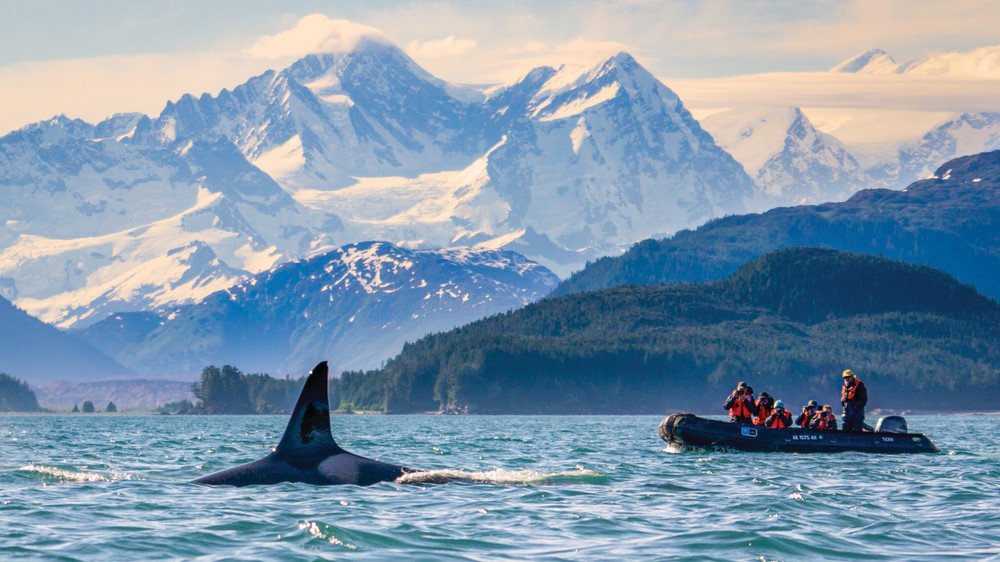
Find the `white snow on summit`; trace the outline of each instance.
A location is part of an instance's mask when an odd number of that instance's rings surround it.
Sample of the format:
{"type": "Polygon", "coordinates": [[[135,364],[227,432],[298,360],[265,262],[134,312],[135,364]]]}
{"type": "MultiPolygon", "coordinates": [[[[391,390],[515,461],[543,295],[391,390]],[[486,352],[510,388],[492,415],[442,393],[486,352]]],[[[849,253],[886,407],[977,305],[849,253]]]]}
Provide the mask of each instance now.
{"type": "Polygon", "coordinates": [[[816,129],[800,108],[757,109],[741,108],[715,113],[703,119],[702,124],[716,138],[717,142],[738,160],[763,190],[784,202],[802,204],[844,200],[866,184],[868,180],[856,159],[839,140],[816,129]]]}
{"type": "Polygon", "coordinates": [[[880,74],[896,72],[900,67],[889,54],[880,49],[871,49],[853,57],[833,67],[829,72],[836,72],[866,74],[880,74]]]}
{"type": "Polygon", "coordinates": [[[849,59],[832,68],[830,72],[839,72],[876,75],[885,74],[901,74],[943,77],[1000,79],[1000,45],[995,45],[964,52],[950,52],[937,54],[897,64],[889,54],[879,49],[872,49],[849,59]]]}

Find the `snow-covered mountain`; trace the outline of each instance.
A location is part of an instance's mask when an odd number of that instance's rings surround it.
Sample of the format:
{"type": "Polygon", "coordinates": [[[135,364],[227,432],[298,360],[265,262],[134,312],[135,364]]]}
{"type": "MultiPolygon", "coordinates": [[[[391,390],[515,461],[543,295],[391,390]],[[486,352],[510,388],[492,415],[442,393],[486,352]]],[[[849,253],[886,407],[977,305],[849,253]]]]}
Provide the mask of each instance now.
{"type": "Polygon", "coordinates": [[[36,124],[0,139],[0,187],[8,198],[0,213],[4,228],[0,237],[0,290],[31,314],[62,326],[95,321],[116,310],[134,310],[188,302],[229,286],[280,261],[288,252],[305,251],[322,239],[317,226],[333,220],[301,208],[268,176],[248,163],[232,144],[224,140],[184,140],[165,144],[152,136],[152,121],[142,116],[118,116],[96,126],[62,118],[36,124]]]}
{"type": "Polygon", "coordinates": [[[897,177],[894,183],[897,185],[930,177],[936,169],[932,162],[943,162],[962,156],[1000,149],[1000,113],[988,113],[966,113],[940,124],[917,141],[904,145],[899,152],[897,177]]]}
{"type": "Polygon", "coordinates": [[[516,309],[545,295],[558,283],[558,276],[512,252],[479,249],[409,250],[382,241],[349,245],[309,259],[285,264],[173,313],[156,323],[140,313],[136,321],[120,314],[87,328],[82,335],[87,341],[144,373],[191,377],[210,364],[234,364],[246,372],[297,373],[309,368],[317,357],[328,358],[336,369],[371,369],[398,353],[406,342],[414,341],[428,333],[445,331],[489,315],[516,309]]]}
{"type": "Polygon", "coordinates": [[[760,188],[782,205],[813,204],[845,200],[860,189],[875,188],[901,189],[914,182],[929,177],[941,163],[959,157],[1000,148],[1000,113],[989,112],[960,114],[941,122],[919,137],[892,145],[871,146],[845,144],[832,135],[818,131],[800,108],[739,108],[712,113],[701,119],[702,126],[710,132],[719,144],[741,163],[760,188]]]}
{"type": "Polygon", "coordinates": [[[732,159],[712,142],[671,91],[624,53],[586,70],[539,68],[513,83],[481,91],[450,85],[427,74],[395,46],[371,38],[349,53],[310,55],[280,73],[268,73],[218,97],[186,98],[166,109],[158,121],[162,136],[226,137],[251,161],[269,174],[302,205],[343,218],[343,240],[383,239],[442,248],[457,244],[514,245],[529,256],[564,272],[589,258],[614,252],[642,237],[671,232],[718,215],[761,206],[760,195],[732,159]]]}
{"type": "Polygon", "coordinates": [[[737,108],[711,114],[700,121],[719,144],[739,162],[763,190],[785,204],[809,204],[844,200],[858,190],[868,185],[869,179],[848,149],[835,137],[818,131],[800,109],[795,107],[778,109],[737,108]]]}
{"type": "Polygon", "coordinates": [[[165,108],[153,126],[160,137],[171,141],[181,138],[224,138],[232,142],[249,161],[276,180],[291,194],[302,188],[328,190],[352,186],[358,177],[398,176],[413,177],[421,174],[462,168],[487,148],[482,143],[469,145],[473,113],[478,113],[483,93],[467,88],[452,86],[428,74],[398,48],[377,37],[364,38],[349,52],[308,55],[281,72],[270,71],[214,98],[206,94],[196,98],[188,94],[165,108]]]}
{"type": "Polygon", "coordinates": [[[310,55],[283,70],[268,72],[217,96],[183,97],[154,118],[133,114],[119,115],[96,125],[60,117],[30,126],[0,138],[0,187],[7,199],[0,212],[0,292],[32,314],[63,327],[85,326],[113,312],[164,309],[191,302],[287,261],[312,256],[353,241],[388,240],[413,248],[464,246],[514,249],[564,274],[601,255],[614,254],[639,239],[667,234],[721,215],[763,209],[767,199],[734,159],[714,143],[671,91],[624,52],[584,71],[538,68],[511,84],[477,89],[449,84],[428,74],[395,46],[378,37],[359,41],[351,51],[310,55]]]}
{"type": "Polygon", "coordinates": [[[894,73],[898,71],[901,66],[895,61],[891,55],[881,49],[875,48],[866,51],[848,59],[830,69],[830,72],[857,73],[858,74],[881,74],[894,73]]]}
{"type": "Polygon", "coordinates": [[[905,74],[927,76],[947,76],[993,78],[1000,78],[1000,45],[995,45],[964,52],[950,52],[937,54],[923,58],[910,60],[903,63],[896,63],[892,56],[880,49],[870,49],[833,67],[830,72],[843,72],[865,74],[905,74]]]}

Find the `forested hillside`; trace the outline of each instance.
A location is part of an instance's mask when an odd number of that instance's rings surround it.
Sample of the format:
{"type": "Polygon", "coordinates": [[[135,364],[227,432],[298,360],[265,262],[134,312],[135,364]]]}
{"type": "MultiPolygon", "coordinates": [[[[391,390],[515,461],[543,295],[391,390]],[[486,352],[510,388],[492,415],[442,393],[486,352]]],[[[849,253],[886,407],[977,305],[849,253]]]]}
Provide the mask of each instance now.
{"type": "Polygon", "coordinates": [[[850,367],[870,386],[872,408],[948,411],[995,409],[1000,390],[1000,306],[940,271],[881,258],[813,248],[789,248],[749,263],[725,280],[713,283],[664,286],[626,286],[547,299],[513,312],[488,318],[446,333],[429,336],[408,346],[379,371],[344,373],[339,384],[341,407],[385,410],[390,412],[453,411],[480,413],[664,413],[678,410],[721,414],[724,397],[740,379],[787,402],[792,407],[811,398],[834,404],[839,400],[840,371],[850,367]]]}
{"type": "Polygon", "coordinates": [[[0,372],[0,412],[32,412],[41,411],[36,396],[26,383],[5,373],[0,372]]]}
{"type": "Polygon", "coordinates": [[[842,203],[781,208],[758,214],[732,216],[712,221],[695,230],[679,232],[670,239],[641,241],[621,256],[598,259],[566,280],[551,295],[556,296],[626,284],[653,284],[712,281],[728,276],[744,264],[776,249],[798,246],[814,246],[882,256],[912,263],[923,263],[946,271],[962,282],[971,283],[987,296],[1000,297],[1000,209],[1000,150],[952,160],[939,168],[933,178],[916,182],[904,190],[864,190],[842,203]]]}
{"type": "Polygon", "coordinates": [[[63,332],[32,317],[11,304],[8,300],[0,296],[0,369],[34,385],[50,381],[88,381],[129,376],[132,372],[73,335],[63,332]]]}

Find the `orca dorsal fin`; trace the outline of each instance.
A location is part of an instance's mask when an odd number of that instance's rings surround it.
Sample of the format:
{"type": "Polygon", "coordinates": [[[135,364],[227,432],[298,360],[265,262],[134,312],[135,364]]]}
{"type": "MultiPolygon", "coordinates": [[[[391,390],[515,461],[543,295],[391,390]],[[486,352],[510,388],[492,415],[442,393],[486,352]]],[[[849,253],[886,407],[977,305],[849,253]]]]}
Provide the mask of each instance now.
{"type": "Polygon", "coordinates": [[[314,368],[307,379],[291,416],[283,437],[273,453],[291,459],[306,461],[337,453],[343,452],[333,439],[330,426],[328,392],[328,364],[324,360],[314,368]]]}

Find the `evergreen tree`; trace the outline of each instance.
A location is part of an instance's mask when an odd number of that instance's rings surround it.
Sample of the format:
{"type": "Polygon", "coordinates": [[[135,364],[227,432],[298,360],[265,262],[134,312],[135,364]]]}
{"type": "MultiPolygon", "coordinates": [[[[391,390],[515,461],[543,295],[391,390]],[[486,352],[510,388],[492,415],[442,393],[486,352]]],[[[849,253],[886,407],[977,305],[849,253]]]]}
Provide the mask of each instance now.
{"type": "Polygon", "coordinates": [[[249,386],[245,375],[233,366],[227,365],[220,369],[214,366],[210,366],[204,369],[199,383],[195,383],[192,387],[192,394],[201,401],[200,407],[207,413],[214,414],[250,414],[255,412],[250,399],[249,386]]]}
{"type": "Polygon", "coordinates": [[[92,401],[88,400],[83,403],[82,408],[82,413],[95,413],[95,407],[92,401]]]}
{"type": "Polygon", "coordinates": [[[77,404],[74,404],[74,406],[71,412],[72,413],[81,413],[77,404]]]}
{"type": "Polygon", "coordinates": [[[29,412],[41,411],[36,396],[27,383],[11,376],[5,373],[0,373],[0,411],[29,412]]]}
{"type": "Polygon", "coordinates": [[[109,413],[113,413],[117,412],[117,408],[113,401],[109,401],[109,402],[105,410],[105,411],[109,413]]]}

